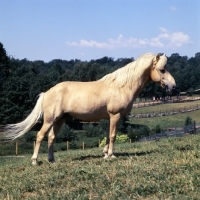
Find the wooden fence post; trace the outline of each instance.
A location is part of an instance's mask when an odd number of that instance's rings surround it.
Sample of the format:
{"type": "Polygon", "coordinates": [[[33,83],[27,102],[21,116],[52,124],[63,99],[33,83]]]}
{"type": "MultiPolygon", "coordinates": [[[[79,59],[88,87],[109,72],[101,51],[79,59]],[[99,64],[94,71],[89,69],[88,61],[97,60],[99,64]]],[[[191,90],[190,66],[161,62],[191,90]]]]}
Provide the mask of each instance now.
{"type": "Polygon", "coordinates": [[[18,142],[16,140],[16,157],[18,154],[18,142]]]}
{"type": "Polygon", "coordinates": [[[33,143],[33,150],[35,150],[35,140],[33,143]]]}
{"type": "Polygon", "coordinates": [[[83,150],[85,146],[83,141],[82,146],[83,150]]]}
{"type": "Polygon", "coordinates": [[[67,141],[67,150],[69,150],[69,141],[67,141]]]}
{"type": "Polygon", "coordinates": [[[176,138],[177,128],[177,127],[175,127],[175,136],[176,138]]]}
{"type": "Polygon", "coordinates": [[[194,134],[196,134],[196,121],[194,119],[194,134]]]}

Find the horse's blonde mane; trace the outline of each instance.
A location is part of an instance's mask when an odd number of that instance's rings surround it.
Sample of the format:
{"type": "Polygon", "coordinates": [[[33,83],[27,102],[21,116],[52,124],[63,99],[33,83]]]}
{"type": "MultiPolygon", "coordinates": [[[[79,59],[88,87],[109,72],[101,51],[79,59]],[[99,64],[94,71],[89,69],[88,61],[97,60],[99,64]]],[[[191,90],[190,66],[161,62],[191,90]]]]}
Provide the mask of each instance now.
{"type": "Polygon", "coordinates": [[[144,71],[145,70],[149,67],[152,62],[153,58],[155,55],[151,53],[147,53],[149,54],[144,54],[142,55],[134,61],[117,70],[112,73],[106,75],[98,81],[101,81],[105,83],[106,85],[120,88],[128,84],[130,88],[132,85],[132,83],[143,75],[144,71]]]}

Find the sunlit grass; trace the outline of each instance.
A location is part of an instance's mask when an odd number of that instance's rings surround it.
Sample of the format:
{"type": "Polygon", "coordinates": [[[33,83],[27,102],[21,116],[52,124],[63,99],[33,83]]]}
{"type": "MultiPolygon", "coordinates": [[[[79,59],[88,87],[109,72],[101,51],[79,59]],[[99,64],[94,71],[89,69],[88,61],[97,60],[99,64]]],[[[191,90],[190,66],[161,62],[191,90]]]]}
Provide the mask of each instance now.
{"type": "Polygon", "coordinates": [[[148,142],[116,145],[115,150],[118,159],[103,160],[102,155],[102,148],[98,148],[81,150],[72,150],[60,152],[56,152],[55,156],[57,160],[56,164],[49,164],[46,159],[46,154],[39,154],[39,166],[31,166],[31,155],[27,155],[23,158],[1,158],[0,167],[0,199],[198,199],[200,195],[200,135],[192,135],[181,138],[170,138],[161,140],[157,142],[148,142]]]}

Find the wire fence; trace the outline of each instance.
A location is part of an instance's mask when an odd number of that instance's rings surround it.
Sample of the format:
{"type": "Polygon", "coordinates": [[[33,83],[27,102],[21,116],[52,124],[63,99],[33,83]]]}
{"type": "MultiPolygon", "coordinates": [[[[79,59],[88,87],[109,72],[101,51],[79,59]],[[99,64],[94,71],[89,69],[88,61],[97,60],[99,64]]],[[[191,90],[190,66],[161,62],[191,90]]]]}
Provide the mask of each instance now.
{"type": "Polygon", "coordinates": [[[138,141],[142,142],[145,141],[149,141],[153,140],[157,141],[162,138],[177,137],[182,137],[193,134],[200,134],[200,126],[196,126],[196,122],[194,120],[193,124],[181,127],[182,128],[173,127],[175,128],[168,128],[167,130],[163,131],[159,132],[161,133],[157,133],[147,136],[143,137],[138,141]]]}
{"type": "Polygon", "coordinates": [[[181,103],[185,102],[194,101],[200,100],[200,96],[199,95],[195,95],[193,96],[173,96],[162,98],[158,98],[156,99],[155,97],[155,100],[149,99],[144,98],[138,99],[134,102],[133,107],[139,108],[140,107],[152,106],[161,104],[170,103],[181,103]]]}
{"type": "Polygon", "coordinates": [[[194,95],[192,96],[167,96],[163,98],[159,97],[161,98],[137,98],[134,102],[133,106],[136,107],[140,107],[153,105],[167,103],[178,103],[191,101],[195,101],[200,100],[200,95],[194,95]]]}
{"type": "MultiPolygon", "coordinates": [[[[139,138],[139,142],[150,141],[158,141],[163,138],[178,137],[182,137],[187,136],[193,134],[200,134],[200,126],[196,126],[195,120],[194,123],[190,125],[181,127],[182,128],[173,127],[175,128],[168,128],[167,130],[163,131],[160,132],[162,133],[156,133],[148,136],[142,137],[140,140],[139,138]]],[[[13,154],[15,154],[15,156],[19,156],[19,144],[17,140],[15,143],[15,149],[13,149],[13,151],[12,156],[0,156],[0,158],[5,157],[14,157],[13,154]]],[[[70,144],[67,140],[65,150],[67,150],[71,149],[70,144]]],[[[83,142],[81,144],[81,149],[85,150],[84,149],[86,148],[86,144],[87,143],[83,142]]],[[[35,140],[33,143],[33,151],[35,147],[35,140]]],[[[100,140],[98,140],[98,147],[100,147],[100,140]]],[[[132,141],[131,139],[127,142],[132,143],[132,141]]]]}

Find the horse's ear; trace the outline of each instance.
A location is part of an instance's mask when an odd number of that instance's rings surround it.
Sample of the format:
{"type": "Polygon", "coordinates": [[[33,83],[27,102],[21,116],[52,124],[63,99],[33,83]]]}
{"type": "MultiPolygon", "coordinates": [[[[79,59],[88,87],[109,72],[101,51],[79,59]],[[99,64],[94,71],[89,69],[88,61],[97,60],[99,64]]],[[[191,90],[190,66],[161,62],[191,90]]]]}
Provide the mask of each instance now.
{"type": "Polygon", "coordinates": [[[160,56],[159,52],[156,56],[156,57],[157,63],[160,58],[160,56]]]}
{"type": "Polygon", "coordinates": [[[155,66],[160,58],[160,54],[159,53],[153,58],[153,62],[154,66],[155,66]]]}

